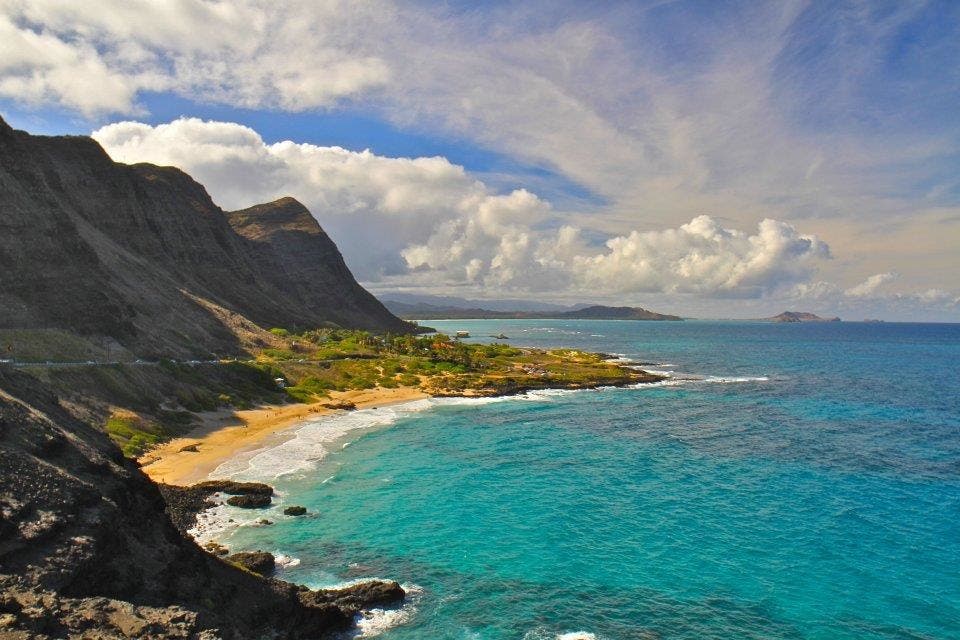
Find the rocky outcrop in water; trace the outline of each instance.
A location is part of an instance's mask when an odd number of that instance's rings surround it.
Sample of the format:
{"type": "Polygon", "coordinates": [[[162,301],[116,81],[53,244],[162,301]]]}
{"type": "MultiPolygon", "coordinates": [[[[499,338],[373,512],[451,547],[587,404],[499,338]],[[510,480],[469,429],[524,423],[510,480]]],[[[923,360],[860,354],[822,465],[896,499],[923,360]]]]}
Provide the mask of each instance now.
{"type": "MultiPolygon", "coordinates": [[[[403,591],[393,582],[364,583],[345,590],[318,592],[251,573],[207,553],[176,529],[166,512],[167,506],[158,488],[99,431],[71,417],[34,379],[0,366],[0,636],[7,638],[198,638],[227,640],[262,637],[296,639],[316,638],[351,625],[358,610],[403,598],[403,591]]],[[[183,504],[195,504],[206,489],[180,494],[183,504]]]]}
{"type": "Polygon", "coordinates": [[[255,494],[233,495],[225,501],[228,505],[246,509],[255,509],[264,508],[270,505],[272,501],[270,495],[255,494]]]}

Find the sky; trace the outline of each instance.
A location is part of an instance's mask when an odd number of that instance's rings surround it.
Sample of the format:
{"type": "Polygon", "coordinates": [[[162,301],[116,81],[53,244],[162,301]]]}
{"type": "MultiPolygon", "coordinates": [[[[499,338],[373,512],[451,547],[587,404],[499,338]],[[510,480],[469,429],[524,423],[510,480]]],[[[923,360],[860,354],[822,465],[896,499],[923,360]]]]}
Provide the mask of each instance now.
{"type": "Polygon", "coordinates": [[[339,246],[358,279],[378,296],[397,292],[639,306],[696,317],[764,317],[790,308],[856,319],[960,321],[960,1],[804,1],[464,2],[108,1],[0,0],[0,113],[12,126],[38,134],[91,134],[116,161],[177,165],[202,182],[217,203],[228,211],[290,195],[304,203],[339,246]]]}

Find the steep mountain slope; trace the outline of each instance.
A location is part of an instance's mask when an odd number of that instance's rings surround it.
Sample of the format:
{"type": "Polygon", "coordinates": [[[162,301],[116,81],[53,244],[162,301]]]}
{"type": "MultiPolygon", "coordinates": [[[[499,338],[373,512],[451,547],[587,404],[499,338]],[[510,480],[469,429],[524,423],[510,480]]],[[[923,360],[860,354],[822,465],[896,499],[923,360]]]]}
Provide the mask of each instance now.
{"type": "Polygon", "coordinates": [[[263,204],[227,214],[228,220],[235,231],[249,241],[258,270],[298,308],[307,310],[324,309],[328,320],[344,326],[372,329],[383,328],[395,331],[410,330],[388,315],[383,305],[355,281],[336,246],[305,207],[295,199],[287,197],[271,203],[263,204]]]}
{"type": "Polygon", "coordinates": [[[84,137],[41,137],[14,130],[0,119],[0,310],[0,329],[59,329],[98,339],[112,340],[139,355],[175,355],[238,351],[246,344],[264,339],[262,329],[277,326],[313,327],[332,324],[388,331],[410,331],[412,327],[391,314],[356,283],[331,240],[301,206],[289,198],[230,216],[215,205],[203,187],[179,169],[142,164],[132,166],[113,162],[94,140],[84,137]]]}

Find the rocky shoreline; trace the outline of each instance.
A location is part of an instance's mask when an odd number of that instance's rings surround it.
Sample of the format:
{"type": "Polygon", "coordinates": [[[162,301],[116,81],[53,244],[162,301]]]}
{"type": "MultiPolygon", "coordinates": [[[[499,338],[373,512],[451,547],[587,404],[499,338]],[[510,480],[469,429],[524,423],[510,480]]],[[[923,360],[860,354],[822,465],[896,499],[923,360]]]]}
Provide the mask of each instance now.
{"type": "Polygon", "coordinates": [[[261,575],[236,562],[209,554],[181,532],[216,490],[245,491],[236,495],[263,495],[269,486],[211,484],[177,493],[169,506],[158,487],[100,431],[71,417],[51,394],[26,375],[0,368],[0,635],[4,640],[69,638],[102,640],[123,638],[221,640],[260,638],[303,640],[326,637],[352,627],[363,610],[401,604],[405,594],[395,581],[370,581],[341,589],[316,591],[261,575]]]}

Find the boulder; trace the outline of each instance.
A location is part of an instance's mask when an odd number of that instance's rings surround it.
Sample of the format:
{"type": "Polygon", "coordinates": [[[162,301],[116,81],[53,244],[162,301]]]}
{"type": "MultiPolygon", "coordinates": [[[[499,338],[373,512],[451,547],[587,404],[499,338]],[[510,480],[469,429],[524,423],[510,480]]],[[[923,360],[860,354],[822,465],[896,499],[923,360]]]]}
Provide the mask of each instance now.
{"type": "Polygon", "coordinates": [[[226,502],[228,505],[248,509],[263,508],[269,506],[272,501],[270,495],[256,494],[243,494],[231,496],[226,502]]]}
{"type": "Polygon", "coordinates": [[[269,485],[263,483],[251,482],[239,482],[228,480],[208,480],[191,486],[194,489],[206,491],[212,493],[219,492],[231,495],[265,495],[269,496],[273,494],[273,488],[269,485]]]}
{"type": "Polygon", "coordinates": [[[240,552],[227,556],[225,560],[238,565],[248,570],[264,576],[270,575],[275,569],[275,558],[270,552],[258,551],[252,552],[240,552]]]}
{"type": "Polygon", "coordinates": [[[300,601],[309,606],[333,605],[341,610],[358,612],[365,609],[395,605],[403,601],[406,593],[397,581],[372,580],[358,583],[341,589],[334,589],[319,591],[310,591],[305,589],[300,592],[300,601]]]}
{"type": "Polygon", "coordinates": [[[357,407],[354,402],[346,401],[335,401],[321,405],[325,408],[333,410],[349,410],[347,411],[355,410],[357,407]]]}
{"type": "Polygon", "coordinates": [[[301,516],[306,514],[307,510],[305,507],[297,505],[292,505],[287,507],[283,511],[284,515],[295,516],[301,516]]]}
{"type": "Polygon", "coordinates": [[[273,494],[273,488],[267,484],[248,482],[238,482],[227,480],[211,480],[185,487],[162,484],[158,486],[167,504],[167,511],[175,526],[183,533],[187,533],[197,523],[197,514],[207,509],[214,507],[217,503],[209,499],[215,494],[220,493],[236,496],[246,495],[263,496],[267,498],[273,494]]]}

